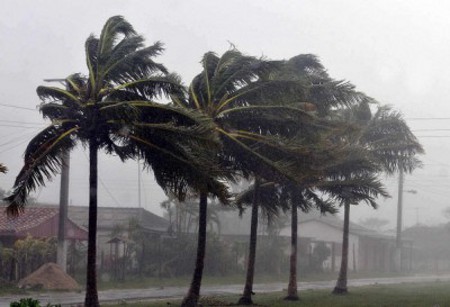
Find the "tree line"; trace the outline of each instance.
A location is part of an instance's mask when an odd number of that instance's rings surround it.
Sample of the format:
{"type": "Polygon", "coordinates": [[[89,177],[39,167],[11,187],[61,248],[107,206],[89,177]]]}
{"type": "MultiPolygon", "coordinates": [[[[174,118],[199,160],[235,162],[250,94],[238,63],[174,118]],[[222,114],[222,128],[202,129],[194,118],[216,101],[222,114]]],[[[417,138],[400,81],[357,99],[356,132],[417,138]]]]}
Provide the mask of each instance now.
{"type": "Polygon", "coordinates": [[[360,92],[350,82],[332,79],[315,55],[301,54],[288,60],[272,60],[247,55],[232,47],[221,55],[211,52],[206,52],[201,61],[202,69],[186,87],[180,77],[153,59],[164,51],[161,42],[146,47],[144,40],[122,16],[113,16],[106,22],[99,36],[90,35],[85,44],[87,74],[76,73],[65,78],[64,87],[38,86],[37,94],[41,101],[39,111],[51,123],[30,141],[24,155],[24,165],[17,176],[11,195],[6,198],[8,215],[18,215],[25,209],[28,194],[56,174],[61,168],[63,155],[80,143],[89,151],[89,218],[85,306],[98,306],[96,258],[98,155],[99,150],[116,155],[123,161],[140,159],[154,174],[157,183],[168,193],[181,201],[194,194],[199,200],[197,254],[191,284],[181,306],[198,306],[205,255],[208,198],[216,198],[224,205],[249,206],[252,213],[246,282],[240,304],[251,304],[259,210],[269,213],[280,210],[291,211],[292,222],[290,274],[287,299],[298,299],[296,279],[297,212],[316,208],[325,213],[344,208],[343,254],[340,274],[334,293],[347,292],[346,281],[350,206],[365,202],[375,208],[377,196],[389,196],[378,176],[382,173],[392,174],[399,170],[411,171],[421,163],[416,157],[423,149],[399,113],[360,92]],[[230,192],[230,184],[243,179],[252,183],[248,190],[235,194],[230,192]]]}

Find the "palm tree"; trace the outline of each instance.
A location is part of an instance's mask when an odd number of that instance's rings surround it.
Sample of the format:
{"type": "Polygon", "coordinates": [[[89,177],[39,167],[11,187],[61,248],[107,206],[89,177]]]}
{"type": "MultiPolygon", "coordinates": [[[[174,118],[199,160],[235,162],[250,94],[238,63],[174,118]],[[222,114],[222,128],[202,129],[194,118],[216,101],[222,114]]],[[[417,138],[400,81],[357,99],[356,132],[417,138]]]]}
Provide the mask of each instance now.
{"type": "Polygon", "coordinates": [[[283,299],[294,301],[299,300],[297,282],[297,251],[298,247],[297,243],[298,233],[298,209],[305,213],[314,208],[318,210],[323,214],[329,213],[332,214],[336,213],[336,209],[332,203],[319,197],[314,189],[310,188],[302,188],[298,186],[290,184],[285,187],[288,194],[288,199],[290,199],[291,219],[291,245],[290,264],[289,279],[287,291],[287,296],[283,299]]]}
{"type": "MultiPolygon", "coordinates": [[[[288,289],[288,295],[284,298],[287,300],[298,300],[297,279],[297,243],[298,233],[297,229],[298,219],[298,208],[303,212],[307,212],[314,208],[318,210],[323,214],[336,212],[336,210],[331,202],[322,199],[313,188],[312,179],[307,185],[306,181],[303,186],[297,184],[292,182],[279,183],[273,182],[264,182],[259,185],[258,191],[261,196],[259,203],[264,215],[269,221],[278,215],[282,211],[286,212],[291,210],[291,243],[290,266],[290,271],[288,289]],[[312,187],[307,187],[309,185],[312,187]]],[[[236,198],[237,205],[241,207],[246,204],[253,204],[253,198],[252,196],[255,192],[255,185],[252,185],[246,190],[239,194],[236,198]]]]}
{"type": "MultiPolygon", "coordinates": [[[[274,78],[296,81],[304,84],[307,89],[305,95],[305,103],[303,103],[303,108],[308,111],[313,112],[320,118],[324,118],[329,114],[331,110],[344,106],[348,106],[359,102],[364,96],[354,90],[354,86],[348,82],[335,80],[330,77],[324,67],[316,56],[309,54],[300,54],[286,61],[283,70],[274,78]]],[[[286,300],[298,300],[297,281],[297,240],[298,234],[297,209],[299,208],[304,212],[308,211],[311,207],[315,206],[323,213],[331,213],[335,212],[335,208],[325,201],[318,197],[313,188],[323,180],[323,174],[319,174],[319,177],[315,177],[310,174],[309,178],[301,185],[286,182],[282,184],[283,187],[291,204],[291,243],[290,272],[286,300]]],[[[316,164],[321,165],[314,168],[324,170],[334,164],[339,160],[346,156],[350,152],[342,152],[342,149],[325,147],[329,151],[333,151],[333,157],[320,158],[324,154],[316,154],[316,164]]],[[[322,142],[317,138],[318,132],[316,128],[314,131],[304,131],[301,137],[306,137],[311,138],[310,142],[314,144],[319,144],[322,142]]],[[[326,144],[330,143],[330,137],[335,138],[334,134],[336,130],[330,130],[326,144]]],[[[345,125],[337,125],[329,122],[327,117],[327,125],[336,126],[340,129],[345,128],[345,125]]]]}
{"type": "Polygon", "coordinates": [[[318,188],[330,194],[344,209],[344,217],[343,238],[341,264],[339,275],[336,287],[333,293],[343,293],[347,291],[348,244],[349,230],[349,223],[350,205],[357,205],[363,201],[375,208],[377,207],[376,198],[379,196],[388,197],[388,193],[384,189],[383,185],[377,177],[376,173],[379,169],[378,165],[369,159],[366,152],[356,150],[355,153],[343,161],[335,165],[328,170],[328,180],[318,184],[318,188]]]}
{"type": "Polygon", "coordinates": [[[7,169],[5,165],[1,163],[0,164],[0,172],[2,173],[6,173],[7,171],[7,169]]]}
{"type": "Polygon", "coordinates": [[[381,190],[381,185],[375,176],[381,171],[391,174],[401,168],[406,172],[410,172],[420,165],[420,161],[416,158],[417,154],[423,153],[423,149],[399,113],[392,110],[388,107],[379,107],[376,113],[372,115],[368,100],[363,100],[358,106],[341,111],[340,115],[346,120],[358,126],[359,130],[348,138],[348,142],[366,151],[366,156],[379,168],[365,173],[363,177],[355,177],[360,171],[353,165],[345,169],[346,174],[340,177],[353,184],[341,191],[329,191],[340,200],[340,204],[344,207],[344,224],[343,237],[342,260],[339,276],[333,294],[347,294],[348,238],[350,205],[356,205],[361,201],[367,202],[376,209],[376,202],[368,195],[388,195],[381,190]]]}
{"type": "Polygon", "coordinates": [[[65,79],[66,89],[40,86],[36,91],[42,102],[40,108],[43,117],[51,120],[51,124],[32,139],[25,152],[24,165],[15,182],[13,193],[7,199],[9,205],[6,211],[10,214],[20,214],[24,209],[27,194],[42,184],[60,170],[63,153],[71,151],[79,141],[88,148],[90,165],[89,186],[89,226],[86,293],[85,306],[98,306],[96,275],[97,185],[97,162],[99,149],[118,155],[122,160],[139,157],[143,159],[147,167],[152,168],[157,182],[166,191],[171,191],[181,199],[191,183],[205,181],[209,190],[217,194],[224,195],[225,188],[222,183],[215,180],[216,167],[211,162],[209,149],[214,150],[218,145],[217,138],[212,134],[211,123],[208,118],[194,112],[154,102],[153,100],[163,94],[172,94],[180,90],[176,76],[168,75],[165,67],[152,59],[163,51],[160,42],[145,48],[142,36],[137,35],[132,26],[122,16],[113,16],[106,22],[99,38],[92,35],[87,39],[85,46],[88,75],[74,74],[65,79]]]}
{"type": "MultiPolygon", "coordinates": [[[[228,173],[233,180],[233,176],[270,178],[285,177],[296,178],[293,160],[285,159],[281,152],[297,150],[295,144],[291,144],[281,137],[289,138],[298,132],[298,122],[303,122],[311,120],[310,116],[296,104],[282,104],[280,98],[288,92],[298,96],[303,95],[303,86],[297,82],[284,82],[268,80],[268,76],[281,68],[282,62],[267,61],[244,55],[235,49],[230,49],[220,57],[211,52],[205,54],[202,61],[203,71],[194,78],[189,86],[187,98],[179,97],[174,99],[175,103],[188,109],[198,110],[213,120],[217,132],[222,142],[222,147],[217,156],[218,162],[228,173]]],[[[187,295],[183,301],[182,306],[196,306],[199,296],[203,266],[203,261],[206,236],[207,196],[200,194],[199,235],[197,260],[193,278],[187,295]]],[[[299,154],[307,155],[304,151],[298,150],[299,154]]]]}

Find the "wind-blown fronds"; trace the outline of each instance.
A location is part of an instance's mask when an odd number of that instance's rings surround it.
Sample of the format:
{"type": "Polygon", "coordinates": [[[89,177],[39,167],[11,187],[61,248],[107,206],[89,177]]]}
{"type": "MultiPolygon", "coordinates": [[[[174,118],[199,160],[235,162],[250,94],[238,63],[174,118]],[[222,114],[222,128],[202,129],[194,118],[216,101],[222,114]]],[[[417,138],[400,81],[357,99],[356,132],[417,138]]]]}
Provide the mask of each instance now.
{"type": "Polygon", "coordinates": [[[307,161],[301,157],[310,155],[310,151],[306,149],[312,143],[300,142],[299,134],[310,135],[326,130],[325,126],[320,127],[316,125],[316,119],[304,108],[305,86],[301,82],[290,80],[282,80],[273,78],[281,72],[284,66],[283,62],[266,60],[244,55],[233,47],[220,57],[211,52],[205,54],[202,60],[203,70],[192,81],[187,92],[188,98],[178,98],[176,103],[187,108],[199,110],[213,120],[223,144],[220,154],[220,164],[246,177],[257,174],[265,178],[285,177],[291,180],[299,180],[298,172],[300,163],[305,169],[308,165],[307,161]]]}
{"type": "Polygon", "coordinates": [[[278,78],[285,80],[295,80],[303,82],[306,86],[307,90],[305,95],[304,100],[316,105],[319,116],[327,116],[331,110],[339,107],[355,105],[368,98],[367,96],[362,93],[355,90],[355,86],[348,81],[340,80],[336,80],[332,79],[316,55],[308,54],[300,54],[286,61],[283,71],[279,74],[278,78]]]}
{"type": "Polygon", "coordinates": [[[19,212],[25,204],[26,194],[42,184],[60,169],[62,149],[70,149],[77,141],[87,146],[94,138],[99,150],[104,148],[107,153],[118,155],[122,160],[141,158],[147,167],[153,169],[157,181],[167,191],[175,192],[182,198],[189,186],[197,188],[200,181],[206,182],[216,196],[226,203],[228,196],[226,186],[222,181],[211,151],[217,151],[220,142],[210,118],[200,113],[173,105],[159,103],[154,100],[161,97],[181,97],[185,94],[179,76],[172,74],[161,64],[155,62],[154,57],[162,53],[163,47],[160,41],[146,48],[143,39],[122,16],[114,16],[107,21],[99,37],[92,35],[86,40],[85,47],[88,75],[73,74],[65,78],[65,88],[43,86],[37,87],[37,93],[42,102],[40,108],[43,117],[52,120],[52,126],[37,136],[30,144],[25,157],[25,165],[16,181],[13,194],[10,199],[10,212],[19,212]],[[69,135],[59,140],[58,134],[70,131],[69,135]]]}
{"type": "Polygon", "coordinates": [[[25,164],[16,178],[13,191],[11,195],[5,199],[9,204],[6,211],[10,215],[17,215],[23,210],[26,203],[27,195],[38,187],[44,185],[46,180],[50,179],[54,175],[59,172],[62,163],[62,159],[64,152],[68,152],[74,147],[74,143],[72,137],[76,132],[78,128],[65,129],[60,126],[54,126],[52,125],[42,131],[35,137],[31,140],[25,152],[25,164]]]}
{"type": "Polygon", "coordinates": [[[385,172],[391,174],[402,167],[405,172],[410,172],[414,169],[422,165],[415,155],[419,154],[423,154],[424,150],[404,120],[399,112],[394,111],[389,107],[380,107],[369,122],[365,125],[360,141],[366,143],[371,153],[382,166],[385,172]]]}
{"type": "Polygon", "coordinates": [[[377,177],[375,173],[371,175],[366,175],[354,176],[348,179],[324,181],[319,184],[318,188],[328,193],[341,204],[351,204],[356,205],[361,202],[365,202],[375,209],[379,206],[376,201],[379,196],[389,197],[389,195],[381,182],[377,177]]]}

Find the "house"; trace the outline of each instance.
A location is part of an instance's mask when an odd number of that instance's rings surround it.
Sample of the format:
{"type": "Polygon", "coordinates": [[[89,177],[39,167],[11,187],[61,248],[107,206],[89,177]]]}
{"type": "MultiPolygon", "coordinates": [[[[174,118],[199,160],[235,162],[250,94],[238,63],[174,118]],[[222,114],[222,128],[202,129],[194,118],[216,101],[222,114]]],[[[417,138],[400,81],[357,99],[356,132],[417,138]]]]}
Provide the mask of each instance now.
{"type": "MultiPolygon", "coordinates": [[[[395,248],[395,237],[377,232],[354,223],[350,223],[349,230],[349,245],[348,266],[349,270],[358,271],[379,271],[384,272],[391,271],[394,265],[393,260],[395,248]]],[[[324,263],[324,267],[329,270],[334,272],[339,269],[341,260],[343,228],[343,221],[335,215],[321,215],[318,213],[299,214],[298,232],[299,238],[306,237],[311,239],[311,251],[319,243],[323,243],[330,249],[331,253],[329,257],[324,263]]],[[[280,231],[280,236],[290,236],[290,227],[287,227],[280,231]]],[[[410,252],[404,250],[403,254],[406,258],[410,257],[410,252]]],[[[404,249],[410,250],[409,245],[405,244],[404,249]]],[[[405,259],[404,263],[408,263],[408,259],[405,259]]]]}
{"type": "MultiPolygon", "coordinates": [[[[130,207],[98,207],[97,230],[97,253],[98,257],[106,257],[112,253],[112,251],[117,249],[117,245],[113,248],[112,244],[116,244],[125,243],[128,238],[126,231],[130,222],[133,220],[139,224],[140,228],[146,236],[154,236],[157,240],[162,235],[167,233],[169,229],[170,223],[165,219],[142,208],[130,207]],[[119,238],[116,233],[118,228],[123,228],[124,234],[119,238]],[[115,240],[110,240],[115,238],[115,240]]],[[[88,227],[89,208],[85,206],[69,206],[68,211],[69,218],[82,227],[88,227]]]]}
{"type": "MultiPolygon", "coordinates": [[[[324,246],[329,250],[329,255],[322,265],[324,270],[335,272],[339,270],[341,261],[343,232],[343,221],[337,215],[322,215],[318,212],[306,213],[300,213],[298,220],[298,247],[299,263],[307,267],[312,265],[315,247],[324,246]]],[[[349,232],[349,242],[348,269],[352,271],[371,271],[388,272],[394,270],[395,236],[378,232],[351,222],[349,232]]],[[[238,242],[247,246],[249,237],[250,225],[250,214],[246,211],[240,219],[235,212],[221,212],[220,216],[221,226],[221,234],[224,240],[238,242]]],[[[284,246],[284,254],[288,257],[290,253],[290,243],[291,230],[289,217],[281,215],[281,219],[270,227],[261,219],[258,228],[258,241],[263,242],[268,239],[269,234],[277,236],[277,240],[284,246]]],[[[410,240],[403,240],[402,263],[403,270],[411,269],[412,246],[410,240]]]]}
{"type": "MultiPolygon", "coordinates": [[[[58,206],[45,204],[47,205],[28,206],[20,216],[16,217],[8,217],[5,212],[4,208],[0,208],[0,242],[5,246],[10,246],[18,239],[26,238],[29,235],[35,238],[41,238],[56,237],[58,229],[59,211],[58,206]]],[[[145,234],[157,237],[168,231],[169,226],[169,222],[165,219],[150,212],[142,208],[108,207],[98,207],[97,238],[97,247],[99,256],[102,252],[109,253],[111,247],[108,242],[112,237],[113,231],[119,227],[126,229],[130,221],[134,219],[138,223],[145,234]]],[[[82,206],[69,206],[68,211],[68,222],[66,225],[66,238],[69,240],[87,240],[88,218],[88,207],[82,206]]]]}
{"type": "MultiPolygon", "coordinates": [[[[35,238],[42,238],[57,237],[58,230],[59,212],[58,208],[54,207],[32,207],[30,206],[20,215],[16,217],[8,217],[3,206],[0,210],[0,242],[5,246],[12,246],[16,240],[26,238],[27,236],[31,236],[35,238]]],[[[87,229],[78,225],[74,221],[69,218],[66,224],[66,240],[87,240],[87,229]]]]}

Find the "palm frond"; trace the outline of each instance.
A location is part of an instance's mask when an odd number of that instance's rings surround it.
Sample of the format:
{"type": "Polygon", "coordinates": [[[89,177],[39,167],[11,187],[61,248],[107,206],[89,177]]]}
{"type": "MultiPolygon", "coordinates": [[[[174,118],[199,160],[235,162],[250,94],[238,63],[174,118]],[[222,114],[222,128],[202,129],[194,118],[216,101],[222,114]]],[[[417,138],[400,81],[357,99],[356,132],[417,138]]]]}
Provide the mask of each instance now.
{"type": "Polygon", "coordinates": [[[87,68],[88,66],[90,88],[88,93],[85,94],[88,98],[93,90],[94,91],[98,76],[97,77],[98,65],[98,51],[99,41],[94,35],[90,35],[85,43],[85,53],[87,68]]]}
{"type": "Polygon", "coordinates": [[[4,164],[0,163],[0,173],[6,173],[8,170],[6,166],[4,164]]]}
{"type": "Polygon", "coordinates": [[[152,100],[153,99],[158,98],[164,95],[168,97],[172,95],[180,96],[183,91],[183,86],[179,83],[179,79],[173,75],[169,76],[157,75],[159,76],[154,76],[143,79],[134,80],[130,82],[122,83],[111,91],[109,94],[110,99],[115,99],[118,91],[122,92],[125,91],[128,93],[130,92],[134,94],[138,95],[144,99],[152,100]]]}
{"type": "Polygon", "coordinates": [[[23,211],[26,204],[26,199],[29,192],[34,190],[39,186],[45,185],[45,181],[51,179],[52,176],[59,172],[62,162],[63,153],[70,151],[74,147],[74,143],[71,137],[78,130],[77,126],[71,129],[65,129],[61,126],[49,126],[32,139],[27,147],[24,158],[25,163],[15,181],[12,194],[5,199],[9,204],[6,210],[9,215],[18,215],[23,211]]]}
{"type": "Polygon", "coordinates": [[[72,106],[77,107],[81,106],[82,104],[78,97],[68,90],[63,89],[55,87],[39,86],[36,91],[40,99],[44,102],[64,102],[68,107],[72,106]]]}
{"type": "Polygon", "coordinates": [[[131,35],[135,35],[136,33],[134,29],[130,23],[125,20],[122,16],[114,16],[109,18],[103,27],[100,37],[99,42],[98,53],[99,55],[111,52],[112,49],[117,40],[122,36],[127,37],[131,35]]]}
{"type": "Polygon", "coordinates": [[[360,202],[365,202],[374,208],[378,207],[376,200],[378,196],[386,197],[390,196],[376,175],[370,174],[368,175],[354,176],[350,178],[344,178],[341,180],[329,180],[321,182],[317,187],[319,189],[329,194],[341,204],[349,203],[350,204],[357,204],[360,202]]]}
{"type": "Polygon", "coordinates": [[[161,43],[157,42],[155,45],[137,50],[124,56],[108,66],[103,67],[104,73],[103,75],[105,79],[118,84],[127,82],[138,79],[144,79],[155,74],[167,74],[168,72],[164,65],[153,61],[153,57],[162,53],[163,48],[161,43]]]}

